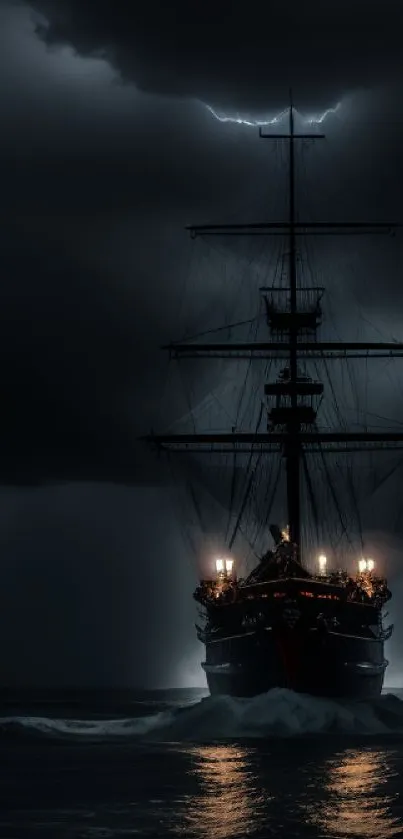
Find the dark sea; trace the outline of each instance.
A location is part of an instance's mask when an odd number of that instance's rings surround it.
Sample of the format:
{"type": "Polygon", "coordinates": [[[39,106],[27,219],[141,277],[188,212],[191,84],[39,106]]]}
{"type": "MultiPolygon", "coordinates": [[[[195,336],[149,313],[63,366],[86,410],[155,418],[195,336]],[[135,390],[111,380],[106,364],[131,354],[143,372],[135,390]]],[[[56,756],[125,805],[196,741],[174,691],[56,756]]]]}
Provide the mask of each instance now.
{"type": "Polygon", "coordinates": [[[317,699],[278,688],[254,699],[208,697],[203,690],[188,690],[46,694],[2,695],[0,726],[0,839],[21,839],[37,837],[43,839],[111,839],[115,837],[176,837],[200,839],[324,837],[335,839],[386,839],[403,836],[403,691],[391,691],[375,701],[358,704],[317,699]]]}

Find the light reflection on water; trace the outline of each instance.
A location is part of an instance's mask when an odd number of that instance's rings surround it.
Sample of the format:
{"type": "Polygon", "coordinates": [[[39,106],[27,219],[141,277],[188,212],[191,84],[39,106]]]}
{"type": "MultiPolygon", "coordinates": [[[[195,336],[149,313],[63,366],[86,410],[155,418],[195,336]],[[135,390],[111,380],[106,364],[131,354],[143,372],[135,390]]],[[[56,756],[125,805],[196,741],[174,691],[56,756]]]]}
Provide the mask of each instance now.
{"type": "Polygon", "coordinates": [[[298,755],[284,744],[284,751],[270,754],[270,749],[251,748],[236,744],[220,744],[193,746],[185,750],[191,760],[190,774],[197,783],[196,792],[181,800],[183,805],[180,824],[176,826],[174,833],[194,839],[234,839],[238,837],[262,837],[280,835],[337,839],[392,839],[403,836],[403,823],[396,813],[400,806],[397,791],[399,775],[394,751],[375,748],[346,749],[330,757],[315,758],[307,741],[306,750],[298,755]]]}
{"type": "Polygon", "coordinates": [[[347,750],[328,761],[325,767],[326,775],[324,779],[324,801],[311,803],[306,808],[306,816],[311,823],[325,830],[325,836],[340,837],[353,837],[365,839],[390,839],[403,834],[403,827],[400,819],[392,815],[391,808],[395,798],[385,793],[381,788],[399,774],[391,767],[390,758],[393,753],[377,749],[369,750],[347,750]]]}
{"type": "Polygon", "coordinates": [[[184,823],[178,832],[201,839],[227,839],[234,836],[247,835],[251,830],[255,831],[260,828],[262,808],[265,798],[264,794],[259,790],[250,763],[250,750],[237,745],[202,745],[187,750],[194,761],[193,772],[200,784],[200,793],[189,800],[184,815],[184,823]]]}

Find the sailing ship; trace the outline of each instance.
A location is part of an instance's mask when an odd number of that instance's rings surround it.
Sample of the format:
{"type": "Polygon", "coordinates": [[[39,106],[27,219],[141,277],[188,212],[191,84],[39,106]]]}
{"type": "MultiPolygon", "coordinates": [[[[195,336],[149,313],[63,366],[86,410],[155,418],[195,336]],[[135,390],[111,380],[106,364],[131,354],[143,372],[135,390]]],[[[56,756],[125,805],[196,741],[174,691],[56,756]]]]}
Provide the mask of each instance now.
{"type": "MultiPolygon", "coordinates": [[[[327,556],[321,552],[313,569],[305,560],[307,550],[302,545],[304,502],[302,485],[305,478],[307,499],[314,512],[318,488],[307,470],[307,454],[317,452],[324,461],[333,451],[343,454],[403,447],[402,432],[322,430],[316,420],[324,389],[323,382],[307,373],[308,367],[326,359],[337,359],[403,356],[403,343],[320,341],[317,334],[321,323],[323,287],[300,285],[298,275],[298,236],[369,233],[390,233],[397,225],[387,222],[301,222],[296,214],[295,149],[298,141],[322,139],[319,133],[301,134],[295,130],[295,110],[291,101],[287,116],[288,132],[269,134],[260,126],[259,135],[288,145],[288,218],[284,221],[200,225],[188,227],[192,237],[218,235],[282,235],[286,241],[287,284],[266,286],[259,289],[264,302],[266,338],[258,341],[210,341],[185,340],[168,345],[171,358],[247,359],[249,363],[266,359],[286,359],[275,380],[264,384],[267,427],[261,431],[261,416],[256,427],[249,430],[233,428],[223,432],[196,431],[189,433],[151,434],[145,439],[160,451],[193,456],[206,452],[247,459],[249,473],[232,535],[225,551],[215,558],[215,570],[200,581],[194,594],[204,622],[196,626],[198,638],[205,646],[204,668],[210,692],[240,696],[254,696],[275,687],[287,687],[297,692],[334,697],[368,698],[381,694],[387,663],[383,644],[391,635],[394,626],[385,627],[385,605],[391,596],[385,577],[378,575],[372,558],[361,555],[355,572],[328,567],[327,556]],[[260,554],[256,567],[240,580],[232,553],[235,537],[242,532],[242,520],[256,475],[256,464],[279,453],[285,478],[285,500],[282,526],[266,523],[272,539],[272,547],[260,554]]],[[[266,520],[272,503],[267,499],[266,520]]]]}

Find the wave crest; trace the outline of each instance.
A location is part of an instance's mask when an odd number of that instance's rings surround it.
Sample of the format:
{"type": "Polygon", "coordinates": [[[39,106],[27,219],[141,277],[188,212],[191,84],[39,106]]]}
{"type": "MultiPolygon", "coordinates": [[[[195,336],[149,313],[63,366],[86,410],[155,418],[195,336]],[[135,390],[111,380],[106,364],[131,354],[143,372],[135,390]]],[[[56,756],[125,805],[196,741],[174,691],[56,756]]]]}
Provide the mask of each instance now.
{"type": "Polygon", "coordinates": [[[64,738],[89,741],[98,740],[144,739],[162,741],[198,741],[247,738],[290,737],[313,734],[338,733],[364,735],[394,733],[403,733],[403,701],[390,693],[368,702],[353,702],[339,701],[299,694],[286,689],[276,688],[265,694],[251,698],[237,698],[226,696],[207,697],[192,705],[137,718],[97,720],[61,719],[47,717],[13,716],[0,718],[0,731],[3,736],[64,738]]]}

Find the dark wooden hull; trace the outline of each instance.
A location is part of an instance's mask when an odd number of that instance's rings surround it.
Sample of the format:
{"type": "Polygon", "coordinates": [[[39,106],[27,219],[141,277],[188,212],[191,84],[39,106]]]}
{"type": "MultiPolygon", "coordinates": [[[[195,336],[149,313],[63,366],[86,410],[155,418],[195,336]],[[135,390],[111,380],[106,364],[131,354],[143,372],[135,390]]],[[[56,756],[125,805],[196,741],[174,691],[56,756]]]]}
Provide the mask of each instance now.
{"type": "Polygon", "coordinates": [[[381,608],[373,603],[347,599],[345,588],[314,579],[285,578],[256,585],[240,587],[237,597],[230,601],[210,606],[208,627],[204,632],[198,628],[198,636],[206,646],[206,660],[203,665],[211,693],[238,696],[251,696],[263,693],[275,687],[287,687],[297,692],[336,698],[367,699],[379,696],[382,690],[387,662],[384,657],[384,641],[388,634],[382,627],[381,608]]]}
{"type": "Polygon", "coordinates": [[[236,696],[251,696],[266,692],[275,687],[287,687],[295,691],[319,696],[360,699],[369,699],[381,694],[387,663],[384,658],[384,644],[382,640],[363,638],[330,632],[323,633],[316,631],[301,632],[284,627],[278,630],[264,630],[214,642],[206,645],[206,661],[203,665],[211,694],[224,694],[236,696]]]}

